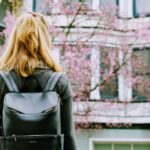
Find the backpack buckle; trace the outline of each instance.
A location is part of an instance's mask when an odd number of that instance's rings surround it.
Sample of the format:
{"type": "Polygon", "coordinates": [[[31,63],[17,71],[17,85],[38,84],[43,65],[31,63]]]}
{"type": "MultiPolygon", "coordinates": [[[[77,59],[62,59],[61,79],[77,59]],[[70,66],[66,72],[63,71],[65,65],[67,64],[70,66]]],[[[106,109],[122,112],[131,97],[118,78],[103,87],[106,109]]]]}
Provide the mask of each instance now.
{"type": "Polygon", "coordinates": [[[17,139],[15,134],[14,134],[11,136],[14,137],[14,140],[16,143],[17,139]]]}

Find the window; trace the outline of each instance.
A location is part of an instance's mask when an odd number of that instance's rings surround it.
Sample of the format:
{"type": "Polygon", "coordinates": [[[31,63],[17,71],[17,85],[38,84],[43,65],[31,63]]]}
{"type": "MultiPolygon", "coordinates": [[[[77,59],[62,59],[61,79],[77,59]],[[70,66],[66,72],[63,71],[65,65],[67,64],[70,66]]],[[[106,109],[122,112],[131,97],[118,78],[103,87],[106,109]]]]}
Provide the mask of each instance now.
{"type": "Polygon", "coordinates": [[[110,14],[110,13],[118,16],[118,11],[117,7],[119,4],[119,0],[100,0],[99,3],[100,9],[106,13],[110,14]]]}
{"type": "Polygon", "coordinates": [[[41,7],[41,2],[43,1],[37,0],[33,0],[33,11],[40,11],[41,7]]]}
{"type": "Polygon", "coordinates": [[[104,86],[103,84],[100,88],[100,91],[101,99],[113,99],[118,97],[118,84],[117,86],[118,82],[117,78],[113,78],[115,79],[110,79],[107,83],[106,82],[104,86]]]}
{"type": "Polygon", "coordinates": [[[47,15],[51,15],[53,13],[58,13],[58,11],[59,13],[58,8],[55,7],[58,7],[54,4],[58,1],[52,1],[52,2],[49,0],[42,0],[44,1],[38,0],[33,0],[33,9],[32,7],[33,11],[34,11],[43,13],[47,15]]]}
{"type": "Polygon", "coordinates": [[[98,144],[94,144],[94,150],[101,150],[99,149],[104,150],[111,150],[111,144],[100,144],[96,143],[98,144]]]}
{"type": "Polygon", "coordinates": [[[33,0],[33,11],[42,12],[43,14],[43,12],[48,14],[48,13],[52,11],[52,2],[51,4],[49,0],[42,0],[44,1],[38,0],[33,0]]]}
{"type": "Polygon", "coordinates": [[[114,68],[113,68],[114,70],[116,66],[117,68],[118,63],[118,59],[117,50],[113,48],[103,48],[102,50],[101,48],[100,61],[100,81],[102,81],[102,83],[100,87],[100,93],[101,99],[113,99],[118,97],[118,78],[117,73],[115,73],[111,75],[110,76],[106,81],[106,82],[104,81],[106,76],[107,78],[109,73],[110,75],[111,67],[111,62],[112,60],[115,64],[114,68]],[[111,54],[115,56],[113,57],[109,56],[112,55],[111,54]]]}
{"type": "Polygon", "coordinates": [[[104,100],[109,99],[114,100],[118,99],[118,76],[117,72],[110,72],[118,68],[118,53],[117,49],[109,47],[101,47],[99,51],[97,48],[93,49],[92,48],[91,59],[92,70],[91,88],[96,87],[94,86],[100,83],[100,87],[99,85],[95,90],[90,93],[90,98],[91,100],[96,99],[100,100],[98,99],[104,100]],[[113,67],[110,65],[113,64],[113,67]]]}
{"type": "MultiPolygon", "coordinates": [[[[41,12],[42,10],[42,5],[45,3],[48,9],[51,9],[50,2],[47,1],[49,0],[40,1],[42,0],[33,0],[33,9],[34,11],[38,11],[41,12]]],[[[75,2],[75,3],[80,2],[82,3],[83,1],[84,5],[84,9],[86,9],[91,8],[92,4],[92,0],[65,0],[66,3],[75,2]]],[[[43,10],[46,11],[51,11],[49,10],[43,10]]]]}
{"type": "Polygon", "coordinates": [[[120,1],[116,0],[100,0],[100,6],[109,4],[114,5],[118,5],[118,2],[120,1]]]}
{"type": "Polygon", "coordinates": [[[89,148],[90,146],[89,150],[150,150],[150,139],[148,138],[128,138],[130,139],[126,138],[111,138],[113,139],[105,138],[90,138],[89,143],[89,148]]]}
{"type": "Polygon", "coordinates": [[[99,143],[95,143],[94,146],[93,150],[150,150],[150,144],[146,143],[136,144],[138,143],[109,143],[103,144],[99,143]]]}
{"type": "Polygon", "coordinates": [[[133,93],[132,91],[133,97],[133,101],[147,101],[148,98],[150,98],[149,92],[150,86],[150,48],[140,49],[136,48],[133,53],[132,60],[133,76],[134,81],[135,79],[135,83],[133,83],[133,93]]]}
{"type": "Polygon", "coordinates": [[[133,9],[134,17],[138,17],[142,15],[150,16],[150,1],[148,0],[133,0],[133,9]]]}
{"type": "Polygon", "coordinates": [[[67,0],[70,2],[84,2],[86,4],[90,4],[90,6],[92,1],[90,0],[67,0]]]}
{"type": "Polygon", "coordinates": [[[79,2],[90,3],[90,5],[92,1],[90,0],[66,0],[69,2],[79,2]]]}
{"type": "Polygon", "coordinates": [[[79,3],[77,2],[82,3],[83,3],[82,10],[83,8],[83,12],[85,9],[85,11],[89,10],[92,6],[92,0],[67,0],[67,2],[72,2],[79,3]]]}

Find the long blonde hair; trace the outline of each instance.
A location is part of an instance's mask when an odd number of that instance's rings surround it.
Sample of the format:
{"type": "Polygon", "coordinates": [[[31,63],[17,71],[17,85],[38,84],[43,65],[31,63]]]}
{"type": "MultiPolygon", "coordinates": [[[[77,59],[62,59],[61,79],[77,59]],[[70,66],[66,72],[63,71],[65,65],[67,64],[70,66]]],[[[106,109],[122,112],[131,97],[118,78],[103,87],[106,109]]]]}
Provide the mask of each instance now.
{"type": "Polygon", "coordinates": [[[46,66],[54,71],[58,72],[61,71],[61,67],[55,62],[51,54],[51,45],[50,38],[48,32],[48,23],[46,19],[42,14],[33,12],[32,12],[25,14],[18,18],[13,31],[5,53],[1,60],[0,69],[6,71],[14,70],[21,75],[21,76],[26,77],[33,74],[35,70],[39,65],[42,61],[43,66],[46,66]]]}

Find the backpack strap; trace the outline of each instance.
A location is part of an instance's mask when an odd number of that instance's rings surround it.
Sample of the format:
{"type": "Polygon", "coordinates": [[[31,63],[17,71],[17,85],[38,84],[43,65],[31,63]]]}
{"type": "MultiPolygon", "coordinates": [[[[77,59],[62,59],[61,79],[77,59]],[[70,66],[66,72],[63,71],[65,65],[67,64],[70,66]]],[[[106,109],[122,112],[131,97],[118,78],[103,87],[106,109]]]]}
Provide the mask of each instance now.
{"type": "Polygon", "coordinates": [[[49,78],[46,85],[45,86],[44,91],[49,91],[53,90],[56,84],[60,77],[61,77],[62,73],[52,73],[49,78]]]}
{"type": "Polygon", "coordinates": [[[7,72],[0,71],[0,74],[3,79],[9,90],[10,91],[15,92],[19,92],[18,88],[11,74],[9,74],[11,73],[7,71],[7,72]]]}
{"type": "MultiPolygon", "coordinates": [[[[3,79],[9,90],[10,91],[15,92],[19,92],[18,88],[11,74],[9,73],[11,72],[6,72],[0,71],[0,74],[3,79]]],[[[62,74],[63,73],[52,73],[49,78],[45,87],[44,90],[45,91],[53,90],[53,89],[55,86],[58,80],[62,74]]]]}

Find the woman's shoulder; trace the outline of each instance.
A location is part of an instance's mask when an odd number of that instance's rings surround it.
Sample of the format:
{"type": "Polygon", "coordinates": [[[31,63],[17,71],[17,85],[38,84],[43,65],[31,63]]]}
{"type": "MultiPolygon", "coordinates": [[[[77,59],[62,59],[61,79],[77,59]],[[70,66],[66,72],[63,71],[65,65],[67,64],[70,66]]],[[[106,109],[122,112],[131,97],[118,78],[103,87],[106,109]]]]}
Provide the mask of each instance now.
{"type": "Polygon", "coordinates": [[[5,83],[3,78],[2,77],[0,73],[0,92],[1,90],[1,89],[5,88],[8,89],[5,83]]]}
{"type": "Polygon", "coordinates": [[[52,72],[57,75],[58,73],[60,76],[58,82],[58,84],[62,85],[60,86],[64,86],[68,85],[69,81],[68,76],[66,73],[67,72],[52,72]]]}
{"type": "Polygon", "coordinates": [[[1,74],[2,71],[0,69],[0,83],[4,82],[4,81],[1,74]]]}
{"type": "Polygon", "coordinates": [[[0,83],[3,82],[4,82],[1,76],[1,73],[0,75],[0,83]]]}
{"type": "Polygon", "coordinates": [[[61,73],[61,75],[57,83],[56,82],[56,87],[55,87],[57,92],[58,92],[63,99],[67,98],[68,97],[72,97],[72,93],[73,95],[71,85],[67,74],[64,72],[58,72],[60,73],[56,72],[53,72],[56,74],[60,74],[61,73]]]}
{"type": "Polygon", "coordinates": [[[40,69],[36,70],[35,74],[41,76],[42,76],[42,75],[46,77],[47,75],[49,79],[50,76],[51,78],[52,73],[54,76],[59,75],[59,80],[58,78],[57,86],[64,86],[68,85],[69,80],[68,77],[67,73],[63,71],[61,72],[54,72],[53,70],[49,69],[40,69]]]}

